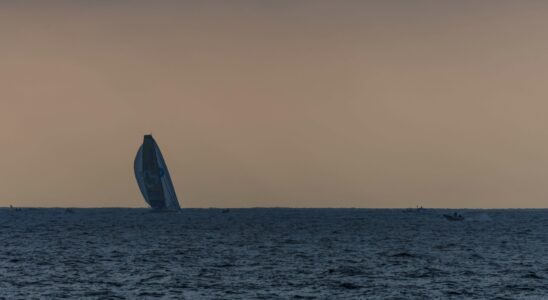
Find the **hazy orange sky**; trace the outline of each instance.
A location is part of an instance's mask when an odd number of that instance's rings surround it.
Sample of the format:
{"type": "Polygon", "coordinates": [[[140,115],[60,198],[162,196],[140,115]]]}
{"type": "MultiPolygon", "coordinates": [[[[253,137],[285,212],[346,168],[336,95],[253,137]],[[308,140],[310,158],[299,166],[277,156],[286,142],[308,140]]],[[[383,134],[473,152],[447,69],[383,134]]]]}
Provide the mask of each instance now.
{"type": "Polygon", "coordinates": [[[418,204],[428,207],[548,207],[548,3],[540,1],[386,1],[162,1],[4,1],[0,3],[0,121],[1,139],[0,206],[145,207],[134,177],[132,161],[145,133],[152,132],[163,152],[183,207],[410,207],[418,204]]]}

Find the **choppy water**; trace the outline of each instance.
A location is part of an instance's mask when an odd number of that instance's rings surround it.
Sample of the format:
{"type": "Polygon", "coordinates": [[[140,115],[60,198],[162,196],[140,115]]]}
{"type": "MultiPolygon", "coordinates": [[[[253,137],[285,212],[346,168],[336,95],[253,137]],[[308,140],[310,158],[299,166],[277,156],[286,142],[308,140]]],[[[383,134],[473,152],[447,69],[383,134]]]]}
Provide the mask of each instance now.
{"type": "Polygon", "coordinates": [[[548,210],[501,210],[463,211],[468,221],[451,223],[440,216],[448,211],[435,210],[424,213],[403,213],[399,210],[341,209],[232,209],[227,214],[217,209],[185,209],[180,213],[152,213],[144,209],[76,209],[73,215],[61,209],[25,209],[19,212],[0,208],[0,296],[8,299],[36,297],[47,298],[137,298],[212,299],[442,299],[535,299],[548,298],[548,210]]]}

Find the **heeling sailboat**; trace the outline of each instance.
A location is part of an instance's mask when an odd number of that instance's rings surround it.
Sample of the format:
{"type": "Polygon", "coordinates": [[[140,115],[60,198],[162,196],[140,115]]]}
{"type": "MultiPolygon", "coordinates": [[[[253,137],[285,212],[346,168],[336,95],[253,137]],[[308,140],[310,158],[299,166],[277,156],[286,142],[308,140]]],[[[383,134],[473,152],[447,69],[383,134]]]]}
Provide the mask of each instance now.
{"type": "Polygon", "coordinates": [[[152,135],[145,135],[143,142],[137,153],[134,163],[134,170],[138,185],[145,200],[152,209],[162,211],[178,211],[180,207],[169,173],[168,169],[158,146],[152,135]]]}

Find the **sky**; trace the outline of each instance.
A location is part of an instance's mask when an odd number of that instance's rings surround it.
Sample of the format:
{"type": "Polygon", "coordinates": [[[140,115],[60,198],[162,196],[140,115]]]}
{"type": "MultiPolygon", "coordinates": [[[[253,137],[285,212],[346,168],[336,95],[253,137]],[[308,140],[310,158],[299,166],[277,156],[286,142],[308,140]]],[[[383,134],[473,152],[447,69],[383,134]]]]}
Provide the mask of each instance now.
{"type": "Polygon", "coordinates": [[[414,207],[481,208],[548,207],[548,3],[541,1],[417,1],[397,0],[369,1],[74,1],[1,1],[0,8],[0,206],[63,207],[146,207],[133,175],[133,160],[145,134],[152,133],[164,153],[182,207],[354,207],[381,208],[414,207]]]}

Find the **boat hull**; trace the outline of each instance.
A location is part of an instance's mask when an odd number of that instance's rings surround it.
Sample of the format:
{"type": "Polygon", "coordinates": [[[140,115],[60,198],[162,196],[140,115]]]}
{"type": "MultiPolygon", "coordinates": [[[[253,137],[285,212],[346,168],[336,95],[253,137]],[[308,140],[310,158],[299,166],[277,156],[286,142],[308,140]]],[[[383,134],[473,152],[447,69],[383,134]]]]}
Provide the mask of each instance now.
{"type": "Polygon", "coordinates": [[[444,214],[443,216],[448,220],[451,221],[463,221],[464,219],[464,217],[459,215],[460,216],[456,216],[444,214]]]}

